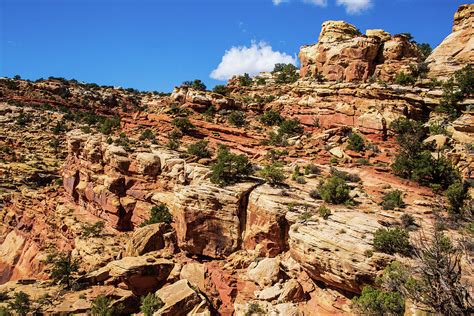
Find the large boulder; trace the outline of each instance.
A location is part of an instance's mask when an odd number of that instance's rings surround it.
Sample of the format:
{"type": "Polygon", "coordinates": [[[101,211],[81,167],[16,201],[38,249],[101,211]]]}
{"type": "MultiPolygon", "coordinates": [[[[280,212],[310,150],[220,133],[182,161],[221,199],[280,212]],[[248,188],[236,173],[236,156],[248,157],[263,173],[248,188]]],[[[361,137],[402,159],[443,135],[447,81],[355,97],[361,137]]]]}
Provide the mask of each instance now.
{"type": "Polygon", "coordinates": [[[313,77],[321,75],[328,81],[366,81],[373,75],[383,80],[391,81],[400,70],[408,70],[410,65],[419,61],[419,56],[416,45],[410,42],[406,36],[392,36],[382,30],[368,30],[366,35],[362,35],[355,26],[342,21],[327,21],[323,23],[317,45],[303,46],[300,51],[299,56],[301,63],[300,77],[313,77]]]}
{"type": "Polygon", "coordinates": [[[105,266],[84,276],[80,281],[85,283],[94,284],[101,284],[103,283],[116,285],[123,283],[136,295],[143,295],[152,292],[162,286],[171,272],[174,266],[173,262],[166,259],[156,258],[149,256],[142,256],[140,257],[125,257],[119,260],[112,261],[105,266]]]}
{"type": "Polygon", "coordinates": [[[440,45],[436,47],[430,56],[426,60],[430,69],[429,76],[434,78],[446,80],[456,71],[473,62],[474,58],[474,30],[473,26],[474,22],[474,4],[467,4],[459,7],[454,17],[454,23],[452,33],[446,37],[440,45]]]}
{"type": "Polygon", "coordinates": [[[149,252],[163,249],[165,246],[165,239],[164,235],[169,229],[169,225],[162,223],[157,223],[138,228],[133,234],[127,243],[126,249],[124,255],[127,256],[140,256],[149,252]]]}
{"type": "Polygon", "coordinates": [[[162,288],[156,292],[156,296],[164,303],[163,307],[153,314],[157,316],[175,316],[198,315],[204,316],[211,315],[210,312],[209,307],[204,296],[192,288],[187,280],[184,279],[162,288]]]}
{"type": "Polygon", "coordinates": [[[183,250],[191,254],[208,256],[214,258],[219,258],[230,254],[238,249],[241,243],[242,223],[244,223],[247,204],[248,195],[256,184],[251,182],[241,183],[223,188],[214,185],[208,182],[204,181],[200,183],[180,187],[176,189],[174,202],[170,208],[176,223],[178,246],[183,250]]]}
{"type": "MultiPolygon", "coordinates": [[[[375,215],[367,214],[356,211],[345,211],[339,210],[331,215],[327,220],[319,219],[296,223],[290,227],[289,240],[290,254],[301,266],[313,280],[321,281],[334,287],[359,294],[364,285],[373,283],[378,273],[392,260],[392,256],[387,255],[373,251],[372,241],[374,232],[381,227],[375,215]]],[[[289,212],[286,217],[292,222],[297,222],[296,218],[300,215],[289,212]]]]}

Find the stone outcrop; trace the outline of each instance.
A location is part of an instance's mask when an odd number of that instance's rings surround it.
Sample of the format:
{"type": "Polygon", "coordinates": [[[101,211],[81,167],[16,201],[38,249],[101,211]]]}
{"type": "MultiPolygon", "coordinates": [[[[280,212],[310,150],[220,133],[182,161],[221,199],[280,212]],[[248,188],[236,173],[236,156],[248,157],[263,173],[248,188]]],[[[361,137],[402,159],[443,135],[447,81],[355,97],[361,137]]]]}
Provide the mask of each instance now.
{"type": "Polygon", "coordinates": [[[408,38],[402,35],[391,36],[382,30],[368,30],[366,35],[362,35],[354,26],[342,21],[328,21],[323,24],[317,45],[302,46],[299,56],[301,63],[300,77],[316,77],[321,76],[330,81],[366,81],[372,77],[385,81],[392,81],[399,71],[408,70],[410,65],[420,61],[416,45],[410,42],[408,38]]]}
{"type": "Polygon", "coordinates": [[[245,228],[245,223],[248,195],[257,184],[252,182],[242,183],[232,186],[222,188],[205,181],[194,185],[183,186],[175,190],[175,199],[171,209],[176,222],[178,244],[181,249],[193,254],[217,258],[229,255],[240,248],[242,235],[245,228]]]}
{"type": "Polygon", "coordinates": [[[454,17],[454,23],[452,33],[446,37],[440,45],[436,47],[426,61],[429,67],[429,76],[435,78],[444,80],[449,79],[454,72],[462,68],[468,64],[472,64],[474,59],[474,4],[467,4],[459,7],[454,17]]]}
{"type": "MultiPolygon", "coordinates": [[[[291,255],[314,280],[319,280],[334,287],[359,294],[364,284],[373,284],[377,273],[381,270],[392,260],[391,256],[376,252],[372,253],[372,240],[374,232],[381,227],[375,216],[358,212],[346,211],[338,211],[331,215],[327,220],[319,219],[310,220],[305,223],[297,223],[291,226],[289,233],[289,246],[291,255]]],[[[290,221],[295,221],[298,215],[291,213],[286,214],[290,221]]]]}
{"type": "Polygon", "coordinates": [[[80,282],[84,282],[90,284],[119,284],[123,282],[135,295],[143,295],[158,289],[163,285],[174,267],[174,263],[168,259],[155,258],[151,256],[144,256],[140,257],[125,257],[119,260],[113,261],[109,263],[104,267],[92,272],[81,278],[80,282]]]}

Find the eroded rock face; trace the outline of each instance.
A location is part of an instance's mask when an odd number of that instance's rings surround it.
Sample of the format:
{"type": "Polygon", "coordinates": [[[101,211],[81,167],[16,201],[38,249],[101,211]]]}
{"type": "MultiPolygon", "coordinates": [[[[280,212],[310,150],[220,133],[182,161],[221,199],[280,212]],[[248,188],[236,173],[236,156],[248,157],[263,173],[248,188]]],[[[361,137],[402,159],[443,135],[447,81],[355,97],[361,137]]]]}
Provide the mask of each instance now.
{"type": "Polygon", "coordinates": [[[321,75],[328,81],[366,81],[372,76],[387,81],[392,81],[395,75],[401,70],[408,69],[410,64],[416,63],[419,59],[416,45],[412,43],[405,36],[391,36],[382,30],[369,30],[366,35],[362,35],[354,26],[342,21],[328,21],[323,24],[318,43],[314,45],[302,47],[299,56],[301,63],[300,77],[314,77],[321,75]]]}
{"type": "Polygon", "coordinates": [[[81,282],[85,282],[91,284],[101,284],[104,282],[117,285],[122,282],[126,284],[129,289],[136,295],[141,295],[149,293],[163,285],[175,265],[172,261],[165,259],[158,259],[151,256],[142,256],[140,257],[126,257],[109,263],[104,267],[90,273],[81,279],[81,282]]]}
{"type": "MultiPolygon", "coordinates": [[[[372,254],[372,245],[373,233],[381,226],[373,215],[350,211],[338,211],[325,220],[321,219],[292,225],[289,232],[289,240],[290,254],[314,280],[319,280],[335,287],[359,294],[365,284],[372,284],[379,271],[392,260],[391,256],[376,252],[372,254]]],[[[290,212],[287,216],[291,222],[296,215],[290,212]]]]}
{"type": "Polygon", "coordinates": [[[175,198],[172,208],[172,213],[175,219],[179,247],[192,254],[201,255],[217,258],[229,255],[240,247],[242,234],[245,220],[248,195],[256,183],[249,182],[223,188],[218,187],[205,181],[195,185],[183,186],[175,190],[175,198]]]}
{"type": "Polygon", "coordinates": [[[452,33],[447,37],[443,41],[439,46],[435,48],[431,55],[426,60],[430,69],[429,74],[430,77],[441,79],[449,79],[454,72],[473,62],[474,58],[474,4],[467,4],[459,7],[459,8],[454,17],[454,23],[452,33]]]}

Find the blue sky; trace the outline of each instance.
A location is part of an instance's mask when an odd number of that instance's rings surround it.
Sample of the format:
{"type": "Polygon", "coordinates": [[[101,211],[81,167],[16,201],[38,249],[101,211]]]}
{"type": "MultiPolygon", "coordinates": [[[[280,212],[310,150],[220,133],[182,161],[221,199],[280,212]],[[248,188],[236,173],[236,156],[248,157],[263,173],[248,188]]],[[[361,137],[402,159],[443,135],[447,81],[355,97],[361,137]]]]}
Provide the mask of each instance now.
{"type": "Polygon", "coordinates": [[[186,80],[201,79],[210,87],[223,82],[210,78],[211,74],[220,64],[226,52],[230,50],[235,58],[227,58],[227,68],[213,73],[213,77],[224,78],[234,65],[238,68],[242,66],[238,58],[253,58],[260,64],[264,58],[267,62],[294,60],[301,45],[316,43],[322,22],[326,20],[344,20],[364,31],[369,28],[381,28],[391,33],[411,32],[417,42],[429,42],[434,48],[450,33],[455,11],[464,1],[448,0],[209,0],[0,0],[0,76],[13,76],[17,74],[29,79],[52,76],[57,76],[102,84],[136,88],[140,90],[171,91],[173,87],[186,80]]]}

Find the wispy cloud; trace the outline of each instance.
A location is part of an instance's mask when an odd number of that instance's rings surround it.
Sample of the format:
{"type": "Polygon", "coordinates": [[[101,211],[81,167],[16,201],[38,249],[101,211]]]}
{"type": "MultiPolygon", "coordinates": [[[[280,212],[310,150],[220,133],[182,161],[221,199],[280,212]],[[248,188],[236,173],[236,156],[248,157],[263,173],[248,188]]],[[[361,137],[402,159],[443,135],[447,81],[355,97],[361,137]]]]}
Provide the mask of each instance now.
{"type": "MultiPolygon", "coordinates": [[[[373,0],[336,0],[336,4],[340,6],[345,6],[347,14],[357,14],[362,12],[370,8],[373,4],[373,0]]],[[[328,0],[298,0],[304,3],[325,7],[328,5],[328,0]]],[[[290,2],[290,0],[272,0],[273,4],[277,6],[284,2],[290,2]]]]}
{"type": "Polygon", "coordinates": [[[210,75],[211,78],[219,80],[229,80],[232,76],[247,73],[254,76],[260,72],[273,70],[275,63],[289,63],[296,64],[296,58],[289,55],[283,52],[275,51],[272,48],[268,43],[261,41],[260,43],[252,42],[250,46],[235,46],[226,51],[219,65],[210,75]]]}

